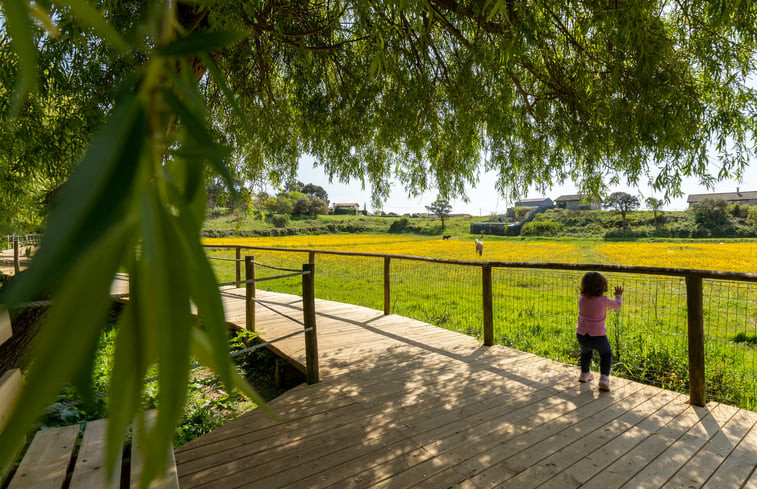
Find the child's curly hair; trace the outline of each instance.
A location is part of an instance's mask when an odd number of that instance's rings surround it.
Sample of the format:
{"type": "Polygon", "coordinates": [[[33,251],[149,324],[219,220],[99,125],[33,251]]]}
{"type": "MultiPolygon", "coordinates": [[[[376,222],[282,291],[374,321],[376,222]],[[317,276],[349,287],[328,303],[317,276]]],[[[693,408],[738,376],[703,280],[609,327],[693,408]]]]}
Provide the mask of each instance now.
{"type": "Polygon", "coordinates": [[[580,290],[581,295],[586,296],[602,296],[608,289],[608,283],[604,276],[597,272],[587,272],[582,278],[580,290]]]}

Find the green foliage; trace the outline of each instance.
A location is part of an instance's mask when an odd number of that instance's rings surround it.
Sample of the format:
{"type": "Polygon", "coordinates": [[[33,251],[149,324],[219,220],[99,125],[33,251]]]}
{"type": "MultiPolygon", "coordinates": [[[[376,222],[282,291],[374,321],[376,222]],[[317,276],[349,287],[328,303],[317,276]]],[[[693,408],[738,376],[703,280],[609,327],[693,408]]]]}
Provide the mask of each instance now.
{"type": "Polygon", "coordinates": [[[533,208],[529,207],[516,207],[514,210],[516,221],[520,222],[524,221],[526,217],[529,214],[533,211],[533,208]]]}
{"type": "Polygon", "coordinates": [[[722,199],[705,199],[700,202],[695,203],[691,207],[696,223],[705,227],[710,227],[721,226],[728,223],[728,205],[726,201],[722,199]]]}
{"type": "Polygon", "coordinates": [[[446,228],[445,227],[445,220],[449,215],[452,208],[448,200],[439,198],[428,206],[425,207],[431,214],[440,218],[441,222],[442,229],[446,228]]]}
{"type": "Polygon", "coordinates": [[[271,221],[274,226],[280,228],[286,227],[289,222],[289,218],[287,215],[283,214],[275,214],[271,217],[271,221]]]}
{"type": "Polygon", "coordinates": [[[603,202],[603,206],[607,208],[611,208],[621,213],[623,228],[626,228],[626,217],[628,212],[638,209],[640,205],[638,197],[622,192],[616,192],[612,194],[603,202]]]}
{"type": "Polygon", "coordinates": [[[409,219],[404,217],[393,221],[389,228],[388,233],[402,233],[406,231],[408,227],[409,223],[409,219]]]}
{"type": "Polygon", "coordinates": [[[751,206],[749,210],[747,219],[756,229],[757,227],[757,206],[751,206]]]}
{"type": "Polygon", "coordinates": [[[528,223],[524,224],[521,230],[521,235],[526,236],[557,236],[560,232],[563,226],[561,223],[551,221],[535,220],[528,223]]]}

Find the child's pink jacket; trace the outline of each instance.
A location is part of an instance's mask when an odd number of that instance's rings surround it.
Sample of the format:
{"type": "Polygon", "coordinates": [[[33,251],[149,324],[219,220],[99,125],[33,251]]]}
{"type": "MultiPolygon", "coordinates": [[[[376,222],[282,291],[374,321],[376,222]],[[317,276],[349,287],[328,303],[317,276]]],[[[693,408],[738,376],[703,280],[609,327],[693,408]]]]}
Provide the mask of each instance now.
{"type": "Polygon", "coordinates": [[[622,305],[622,295],[616,295],[614,300],[606,296],[585,296],[581,295],[578,299],[578,316],[577,333],[581,335],[600,336],[606,335],[607,330],[605,325],[606,313],[606,309],[620,309],[622,305]]]}

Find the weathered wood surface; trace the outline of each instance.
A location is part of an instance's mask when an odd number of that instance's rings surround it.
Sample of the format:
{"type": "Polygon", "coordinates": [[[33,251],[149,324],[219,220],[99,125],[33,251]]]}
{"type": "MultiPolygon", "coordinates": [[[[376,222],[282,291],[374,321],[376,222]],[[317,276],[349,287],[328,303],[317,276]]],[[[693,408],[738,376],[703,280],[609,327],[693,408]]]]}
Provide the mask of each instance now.
{"type": "MultiPolygon", "coordinates": [[[[296,387],[270,403],[281,419],[280,424],[255,410],[175,450],[181,488],[368,488],[593,487],[597,488],[678,487],[752,487],[757,476],[757,414],[712,402],[703,407],[689,406],[687,396],[612,377],[612,392],[599,392],[596,385],[578,384],[578,368],[500,346],[484,347],[474,338],[380,311],[316,299],[321,383],[296,387]]],[[[257,291],[256,330],[267,341],[304,328],[301,324],[273,313],[273,309],[301,322],[303,318],[300,297],[257,291]]],[[[244,326],[244,289],[223,289],[227,319],[244,326]]],[[[293,362],[305,362],[305,342],[302,334],[276,344],[293,362]]]]}

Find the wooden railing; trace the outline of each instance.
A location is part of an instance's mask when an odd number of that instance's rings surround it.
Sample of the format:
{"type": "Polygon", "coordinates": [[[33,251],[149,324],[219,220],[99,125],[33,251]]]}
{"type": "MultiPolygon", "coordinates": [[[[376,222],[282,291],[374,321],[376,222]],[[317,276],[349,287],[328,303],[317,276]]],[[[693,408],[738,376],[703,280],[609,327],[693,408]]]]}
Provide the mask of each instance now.
{"type": "Polygon", "coordinates": [[[23,235],[14,234],[10,235],[6,235],[5,238],[7,245],[13,249],[13,258],[14,272],[19,274],[21,263],[20,248],[25,247],[39,246],[42,235],[40,234],[25,234],[23,235]]]}
{"type": "MultiPolygon", "coordinates": [[[[695,405],[702,406],[706,403],[705,382],[705,347],[703,293],[703,279],[710,279],[757,283],[757,273],[746,273],[673,268],[588,264],[538,263],[457,260],[403,255],[325,250],[232,245],[209,245],[205,247],[235,249],[238,257],[243,250],[257,250],[292,253],[308,253],[308,262],[313,263],[317,254],[380,258],[383,259],[383,278],[384,314],[391,314],[391,260],[408,260],[441,264],[477,267],[481,268],[481,305],[483,316],[483,343],[488,346],[494,345],[494,325],[492,285],[492,270],[496,268],[515,268],[548,270],[591,271],[672,277],[684,277],[686,285],[689,389],[690,402],[695,405]]],[[[241,280],[240,270],[238,266],[236,279],[238,284],[241,280]]]]}
{"type": "MultiPolygon", "coordinates": [[[[256,278],[256,265],[267,266],[256,262],[253,255],[241,257],[241,248],[237,247],[234,261],[236,276],[234,282],[222,283],[218,286],[233,285],[239,288],[243,285],[245,286],[245,328],[254,333],[256,329],[255,311],[256,295],[255,282],[287,277],[302,275],[303,330],[297,333],[305,333],[305,374],[308,384],[313,384],[319,382],[318,346],[317,341],[317,325],[315,309],[315,288],[314,284],[315,268],[314,263],[303,263],[301,271],[287,270],[291,273],[276,277],[256,278]],[[244,263],[245,276],[242,281],[241,268],[241,263],[244,263]]],[[[281,338],[265,341],[265,345],[272,344],[279,340],[289,337],[289,335],[281,338]]],[[[225,260],[229,259],[210,256],[209,259],[225,260]]],[[[275,267],[268,267],[280,270],[283,270],[275,267]]]]}

